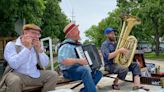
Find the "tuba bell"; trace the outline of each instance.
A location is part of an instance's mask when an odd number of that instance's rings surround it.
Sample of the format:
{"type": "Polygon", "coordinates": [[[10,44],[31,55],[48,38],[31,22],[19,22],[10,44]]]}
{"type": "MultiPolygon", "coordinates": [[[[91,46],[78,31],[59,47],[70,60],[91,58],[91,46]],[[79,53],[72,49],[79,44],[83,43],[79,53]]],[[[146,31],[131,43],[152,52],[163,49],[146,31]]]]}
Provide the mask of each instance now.
{"type": "Polygon", "coordinates": [[[115,57],[114,62],[123,67],[129,67],[129,66],[132,62],[135,52],[137,46],[137,42],[138,42],[136,38],[133,36],[129,36],[129,35],[131,31],[134,26],[139,24],[141,23],[140,19],[134,16],[128,15],[127,16],[123,16],[123,24],[119,38],[117,45],[116,50],[123,47],[124,48],[128,49],[129,51],[129,53],[126,57],[124,54],[120,53],[115,57]]]}

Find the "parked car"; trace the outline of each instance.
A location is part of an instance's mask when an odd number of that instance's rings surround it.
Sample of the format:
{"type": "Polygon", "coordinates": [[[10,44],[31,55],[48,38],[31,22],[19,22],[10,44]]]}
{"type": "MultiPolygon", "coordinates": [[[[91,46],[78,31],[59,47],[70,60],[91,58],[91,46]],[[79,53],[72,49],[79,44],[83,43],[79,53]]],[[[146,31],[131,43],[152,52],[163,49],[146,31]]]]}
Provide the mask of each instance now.
{"type": "Polygon", "coordinates": [[[145,47],[141,49],[145,52],[152,52],[152,49],[149,47],[145,47]]]}

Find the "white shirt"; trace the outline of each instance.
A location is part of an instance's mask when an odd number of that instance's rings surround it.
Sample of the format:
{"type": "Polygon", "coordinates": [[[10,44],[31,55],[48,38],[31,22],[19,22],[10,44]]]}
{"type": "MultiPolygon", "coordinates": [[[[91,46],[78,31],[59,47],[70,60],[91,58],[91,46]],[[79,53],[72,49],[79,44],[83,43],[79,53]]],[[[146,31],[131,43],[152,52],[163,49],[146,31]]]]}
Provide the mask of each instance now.
{"type": "MultiPolygon", "coordinates": [[[[14,71],[27,75],[31,77],[36,78],[40,77],[40,72],[37,68],[36,66],[37,64],[37,59],[36,54],[34,48],[29,49],[24,46],[21,42],[20,36],[19,38],[17,38],[15,43],[13,42],[8,42],[5,48],[4,53],[4,57],[8,63],[10,67],[14,69],[14,71]],[[21,47],[21,51],[18,53],[17,53],[15,45],[17,45],[21,47]]],[[[43,66],[47,66],[49,62],[49,57],[43,52],[44,53],[39,53],[39,58],[41,62],[42,67],[43,66]]]]}

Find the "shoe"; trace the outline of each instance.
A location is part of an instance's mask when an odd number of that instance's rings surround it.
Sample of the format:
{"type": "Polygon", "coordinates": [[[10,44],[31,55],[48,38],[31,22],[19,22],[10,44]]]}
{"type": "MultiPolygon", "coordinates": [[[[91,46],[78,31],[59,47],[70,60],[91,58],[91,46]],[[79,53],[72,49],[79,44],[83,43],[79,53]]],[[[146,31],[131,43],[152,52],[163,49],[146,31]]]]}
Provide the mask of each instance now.
{"type": "Polygon", "coordinates": [[[84,88],[81,88],[79,92],[84,92],[84,88]]]}
{"type": "Polygon", "coordinates": [[[147,91],[151,90],[142,86],[141,87],[137,86],[135,86],[134,85],[133,90],[137,90],[142,89],[146,91],[147,91]]]}
{"type": "Polygon", "coordinates": [[[112,89],[116,90],[120,90],[120,86],[117,84],[113,84],[112,87],[112,89]]]}

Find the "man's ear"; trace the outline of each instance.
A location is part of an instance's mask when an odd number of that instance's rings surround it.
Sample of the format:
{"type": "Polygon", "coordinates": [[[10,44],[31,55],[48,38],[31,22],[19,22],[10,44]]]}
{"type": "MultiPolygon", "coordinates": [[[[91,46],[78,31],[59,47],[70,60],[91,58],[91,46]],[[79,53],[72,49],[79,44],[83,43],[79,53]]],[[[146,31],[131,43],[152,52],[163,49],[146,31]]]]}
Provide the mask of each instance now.
{"type": "Polygon", "coordinates": [[[21,33],[23,36],[25,33],[23,29],[21,33]]]}
{"type": "Polygon", "coordinates": [[[67,35],[68,38],[72,37],[72,35],[73,34],[69,33],[67,35]]]}

